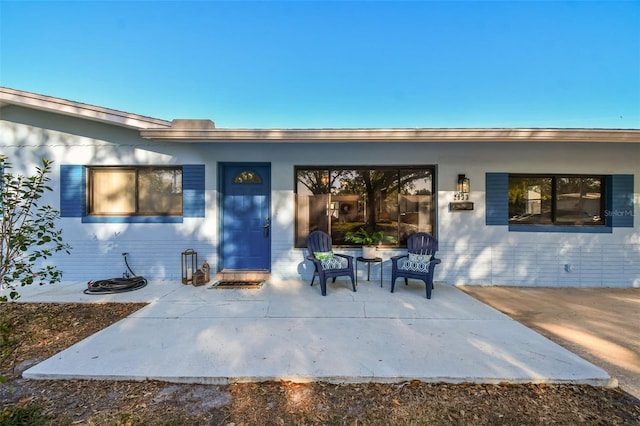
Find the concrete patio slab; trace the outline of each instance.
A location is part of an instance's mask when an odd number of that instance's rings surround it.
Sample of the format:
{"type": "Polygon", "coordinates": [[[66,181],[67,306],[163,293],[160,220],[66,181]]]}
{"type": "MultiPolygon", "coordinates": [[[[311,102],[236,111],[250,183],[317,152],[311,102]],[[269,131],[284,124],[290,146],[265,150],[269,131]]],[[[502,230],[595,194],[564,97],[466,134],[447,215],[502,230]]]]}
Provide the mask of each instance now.
{"type": "Polygon", "coordinates": [[[24,377],[35,379],[102,379],[133,380],[157,379],[171,382],[220,384],[242,381],[288,380],[301,382],[324,381],[335,383],[372,382],[397,382],[415,379],[427,382],[520,383],[567,383],[615,386],[615,381],[603,370],[452,286],[437,285],[431,300],[424,298],[424,285],[417,282],[401,286],[392,294],[375,281],[360,281],[356,293],[340,282],[329,285],[326,298],[320,295],[319,287],[298,281],[267,282],[262,288],[249,290],[196,287],[167,282],[153,282],[141,290],[113,295],[84,295],[81,283],[66,283],[38,291],[38,287],[25,289],[21,302],[150,302],[148,306],[24,372],[24,377]]]}

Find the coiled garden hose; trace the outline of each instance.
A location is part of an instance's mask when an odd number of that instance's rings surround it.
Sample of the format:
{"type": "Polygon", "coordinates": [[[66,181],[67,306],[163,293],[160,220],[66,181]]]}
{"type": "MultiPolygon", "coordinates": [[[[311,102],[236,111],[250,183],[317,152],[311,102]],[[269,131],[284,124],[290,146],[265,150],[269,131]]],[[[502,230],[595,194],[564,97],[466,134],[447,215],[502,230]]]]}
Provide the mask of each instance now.
{"type": "Polygon", "coordinates": [[[87,287],[84,291],[85,294],[110,294],[126,292],[141,289],[147,285],[147,281],[144,277],[136,275],[129,266],[127,259],[127,253],[123,253],[125,263],[132,277],[115,278],[92,281],[88,282],[87,287]]]}
{"type": "Polygon", "coordinates": [[[138,277],[134,276],[129,278],[116,278],[93,281],[88,281],[88,288],[84,290],[84,294],[108,294],[126,292],[140,289],[147,285],[147,280],[143,277],[138,277]]]}

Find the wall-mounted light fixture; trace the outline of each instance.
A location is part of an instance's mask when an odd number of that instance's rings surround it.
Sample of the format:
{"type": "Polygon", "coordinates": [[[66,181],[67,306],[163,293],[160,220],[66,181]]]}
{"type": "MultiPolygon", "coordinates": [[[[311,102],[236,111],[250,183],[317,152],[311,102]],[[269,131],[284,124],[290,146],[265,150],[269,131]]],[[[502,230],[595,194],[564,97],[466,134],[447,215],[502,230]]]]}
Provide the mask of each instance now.
{"type": "Polygon", "coordinates": [[[458,174],[458,177],[456,185],[456,192],[454,195],[454,202],[449,203],[450,211],[473,210],[473,202],[469,202],[470,194],[470,179],[464,174],[458,174]]]}
{"type": "Polygon", "coordinates": [[[467,178],[465,174],[460,174],[458,175],[457,186],[457,192],[463,194],[468,194],[470,191],[470,182],[469,178],[467,178]]]}

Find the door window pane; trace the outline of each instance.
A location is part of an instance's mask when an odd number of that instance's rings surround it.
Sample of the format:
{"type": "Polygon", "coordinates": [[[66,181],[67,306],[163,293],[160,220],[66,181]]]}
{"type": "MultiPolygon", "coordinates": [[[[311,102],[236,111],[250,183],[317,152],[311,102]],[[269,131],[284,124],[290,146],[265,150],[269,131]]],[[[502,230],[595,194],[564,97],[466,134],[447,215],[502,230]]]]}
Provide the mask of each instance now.
{"type": "Polygon", "coordinates": [[[234,178],[234,183],[262,183],[262,181],[259,175],[252,171],[244,171],[240,173],[234,178]]]}

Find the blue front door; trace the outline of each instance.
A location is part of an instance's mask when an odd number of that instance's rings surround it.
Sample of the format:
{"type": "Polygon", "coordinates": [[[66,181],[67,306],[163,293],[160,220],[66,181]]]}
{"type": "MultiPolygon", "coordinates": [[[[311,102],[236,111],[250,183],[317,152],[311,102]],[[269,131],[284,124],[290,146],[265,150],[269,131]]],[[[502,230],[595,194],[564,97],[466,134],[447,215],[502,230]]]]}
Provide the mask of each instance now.
{"type": "Polygon", "coordinates": [[[270,165],[263,163],[229,163],[221,165],[221,178],[222,216],[221,220],[222,238],[220,242],[222,250],[221,263],[221,269],[234,270],[251,270],[268,271],[270,267],[271,228],[270,217],[270,165]]]}

